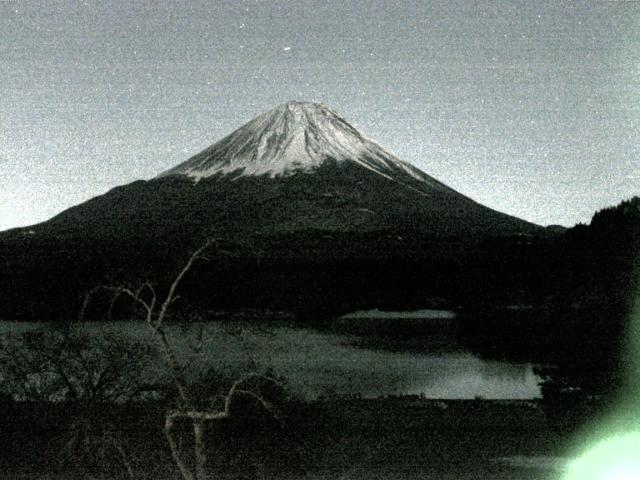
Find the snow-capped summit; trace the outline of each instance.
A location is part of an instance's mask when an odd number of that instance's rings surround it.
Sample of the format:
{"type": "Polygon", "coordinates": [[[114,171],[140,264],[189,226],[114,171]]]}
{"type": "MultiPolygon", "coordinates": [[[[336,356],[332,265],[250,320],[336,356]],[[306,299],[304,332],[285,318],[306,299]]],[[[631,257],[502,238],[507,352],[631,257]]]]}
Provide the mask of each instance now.
{"type": "Polygon", "coordinates": [[[493,239],[508,236],[521,240],[542,231],[541,227],[487,208],[404,162],[366,138],[328,107],[313,103],[289,102],[261,115],[196,156],[153,179],[134,181],[66,210],[41,224],[0,234],[0,245],[8,261],[0,261],[0,314],[8,318],[50,319],[52,312],[64,319],[77,312],[76,301],[106,278],[156,278],[159,284],[184,261],[185,252],[196,249],[208,238],[215,238],[220,248],[211,248],[212,262],[205,262],[191,286],[182,290],[192,299],[183,304],[207,311],[258,309],[312,313],[371,309],[441,295],[441,283],[455,290],[458,280],[466,278],[466,259],[479,282],[484,280],[490,259],[505,265],[493,239]],[[70,272],[67,282],[51,282],[60,271],[70,272]],[[31,296],[34,291],[39,292],[36,303],[31,296]]]}
{"type": "Polygon", "coordinates": [[[414,179],[432,184],[432,179],[421,171],[401,160],[361,134],[331,109],[319,103],[291,101],[260,115],[210,147],[179,165],[159,175],[184,175],[199,179],[221,174],[234,176],[261,175],[276,177],[288,176],[300,172],[311,172],[326,162],[350,162],[394,180],[408,175],[414,179]]]}

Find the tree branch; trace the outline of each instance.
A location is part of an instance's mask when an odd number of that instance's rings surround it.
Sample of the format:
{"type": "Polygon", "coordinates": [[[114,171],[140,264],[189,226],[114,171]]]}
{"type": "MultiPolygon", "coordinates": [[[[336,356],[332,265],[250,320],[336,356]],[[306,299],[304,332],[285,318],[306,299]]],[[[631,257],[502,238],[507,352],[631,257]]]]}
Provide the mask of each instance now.
{"type": "Polygon", "coordinates": [[[179,470],[184,480],[196,480],[184,461],[181,455],[177,444],[173,436],[174,418],[167,416],[165,420],[164,432],[170,447],[171,453],[175,463],[179,470]]]}
{"type": "Polygon", "coordinates": [[[205,243],[192,254],[185,265],[175,278],[170,287],[167,296],[162,304],[158,315],[155,322],[156,329],[157,328],[161,327],[168,309],[174,298],[176,290],[185,275],[192,267],[195,261],[199,259],[203,259],[205,257],[201,257],[201,253],[212,244],[212,240],[208,239],[205,243]]]}

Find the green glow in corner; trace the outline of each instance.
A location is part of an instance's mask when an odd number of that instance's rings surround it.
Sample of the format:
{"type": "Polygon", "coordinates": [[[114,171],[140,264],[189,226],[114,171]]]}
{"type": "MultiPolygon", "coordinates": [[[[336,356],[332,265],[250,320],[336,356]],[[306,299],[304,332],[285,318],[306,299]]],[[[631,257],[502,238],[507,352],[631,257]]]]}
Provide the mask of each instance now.
{"type": "Polygon", "coordinates": [[[568,472],[564,480],[640,480],[640,431],[611,438],[598,444],[569,466],[568,472]]]}
{"type": "Polygon", "coordinates": [[[626,378],[626,390],[616,407],[611,410],[607,418],[579,443],[577,459],[569,464],[563,480],[640,480],[640,291],[635,298],[635,307],[629,321],[629,325],[626,337],[627,339],[625,363],[627,367],[626,378]]]}

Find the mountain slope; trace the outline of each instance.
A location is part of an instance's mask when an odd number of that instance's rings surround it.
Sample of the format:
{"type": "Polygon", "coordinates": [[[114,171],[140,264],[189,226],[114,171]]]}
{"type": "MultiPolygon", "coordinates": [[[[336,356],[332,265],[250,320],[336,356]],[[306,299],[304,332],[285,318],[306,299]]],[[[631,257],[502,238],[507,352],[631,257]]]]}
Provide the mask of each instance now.
{"type": "Polygon", "coordinates": [[[538,230],[537,226],[487,208],[462,195],[388,152],[362,135],[327,107],[313,103],[290,102],[257,117],[202,152],[151,180],[117,188],[107,194],[64,212],[42,226],[58,232],[83,229],[86,222],[95,223],[98,228],[114,224],[117,235],[122,224],[144,236],[145,232],[163,235],[177,227],[182,230],[189,223],[200,233],[242,230],[269,232],[321,229],[347,231],[409,229],[429,235],[477,238],[538,230]]]}
{"type": "Polygon", "coordinates": [[[309,304],[312,295],[320,305],[330,297],[337,303],[409,296],[412,289],[425,289],[420,271],[449,261],[463,267],[487,238],[543,234],[542,228],[478,204],[398,158],[363,136],[326,106],[291,101],[261,115],[194,157],[151,180],[132,182],[70,209],[39,225],[0,233],[3,316],[40,316],[59,307],[60,299],[76,306],[84,291],[96,284],[140,278],[164,279],[178,266],[188,252],[207,238],[216,237],[232,256],[220,255],[215,266],[225,265],[222,279],[202,272],[219,305],[288,306],[309,304]],[[375,278],[362,279],[374,271],[380,272],[375,278]],[[35,290],[40,301],[28,300],[35,290]]]}

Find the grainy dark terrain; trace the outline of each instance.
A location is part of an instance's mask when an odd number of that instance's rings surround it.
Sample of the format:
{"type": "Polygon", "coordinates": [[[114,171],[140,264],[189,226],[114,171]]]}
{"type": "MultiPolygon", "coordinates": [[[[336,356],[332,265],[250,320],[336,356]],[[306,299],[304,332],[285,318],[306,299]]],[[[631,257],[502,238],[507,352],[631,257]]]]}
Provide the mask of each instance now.
{"type": "MultiPolygon", "coordinates": [[[[553,458],[563,455],[569,431],[550,420],[540,402],[471,400],[467,401],[429,401],[415,396],[374,400],[335,398],[312,403],[290,403],[282,406],[284,423],[280,424],[254,410],[243,411],[236,420],[208,425],[209,465],[213,478],[246,479],[268,478],[279,479],[298,478],[321,479],[341,478],[454,479],[534,479],[557,478],[558,470],[515,461],[519,459],[553,458]]],[[[95,439],[92,447],[61,453],[70,438],[70,426],[83,414],[82,405],[45,405],[4,403],[2,420],[1,467],[5,478],[88,478],[88,474],[105,479],[125,478],[125,473],[116,451],[105,440],[95,439]]],[[[154,403],[115,407],[92,408],[90,415],[97,433],[107,422],[114,422],[139,478],[178,478],[161,430],[164,406],[154,403]]],[[[189,431],[185,430],[183,447],[188,448],[189,431]]]]}

